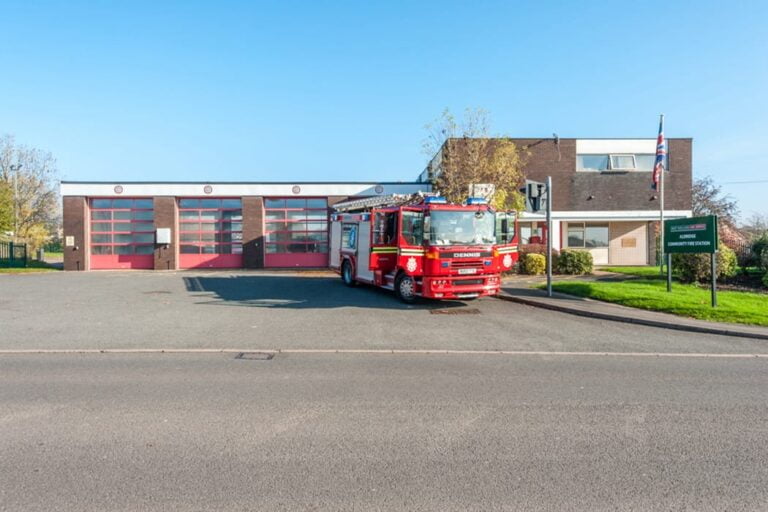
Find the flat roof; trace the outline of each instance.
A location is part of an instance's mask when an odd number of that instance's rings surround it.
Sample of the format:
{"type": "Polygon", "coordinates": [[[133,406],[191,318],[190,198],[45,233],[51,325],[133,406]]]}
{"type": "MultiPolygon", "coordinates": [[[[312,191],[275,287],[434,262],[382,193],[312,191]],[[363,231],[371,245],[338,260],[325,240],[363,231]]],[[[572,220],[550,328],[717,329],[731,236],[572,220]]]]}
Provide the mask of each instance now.
{"type": "Polygon", "coordinates": [[[346,197],[355,196],[371,196],[391,194],[410,194],[422,191],[431,191],[431,184],[419,182],[242,182],[196,181],[163,182],[159,181],[74,181],[62,180],[60,184],[60,195],[65,196],[102,197],[145,197],[164,196],[187,197],[232,197],[255,196],[290,197],[335,196],[346,197]]]}

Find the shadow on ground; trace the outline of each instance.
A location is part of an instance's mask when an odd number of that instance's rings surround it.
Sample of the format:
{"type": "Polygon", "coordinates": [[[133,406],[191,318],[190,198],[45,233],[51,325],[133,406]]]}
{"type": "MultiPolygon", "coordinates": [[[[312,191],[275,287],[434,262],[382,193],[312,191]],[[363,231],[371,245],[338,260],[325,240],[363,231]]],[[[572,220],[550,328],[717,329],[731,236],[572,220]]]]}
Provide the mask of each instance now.
{"type": "Polygon", "coordinates": [[[321,309],[351,307],[392,309],[397,310],[461,308],[467,306],[462,301],[434,301],[423,299],[413,304],[404,304],[397,299],[393,292],[372,286],[359,285],[355,287],[347,287],[338,278],[328,278],[293,276],[271,276],[231,275],[229,276],[209,276],[183,277],[186,290],[202,300],[195,303],[201,305],[217,305],[297,309],[321,309]]]}

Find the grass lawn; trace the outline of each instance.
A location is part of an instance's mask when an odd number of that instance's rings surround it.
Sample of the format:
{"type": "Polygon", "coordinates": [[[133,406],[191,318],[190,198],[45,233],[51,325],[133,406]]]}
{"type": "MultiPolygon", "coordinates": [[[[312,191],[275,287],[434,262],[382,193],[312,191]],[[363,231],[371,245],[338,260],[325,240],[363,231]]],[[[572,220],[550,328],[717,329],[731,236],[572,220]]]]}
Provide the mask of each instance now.
{"type": "Polygon", "coordinates": [[[638,279],[619,282],[553,282],[553,289],[558,292],[605,301],[642,309],[665,312],[704,320],[768,326],[768,294],[728,291],[718,291],[718,305],[715,309],[710,306],[710,289],[703,287],[673,283],[672,293],[666,293],[666,284],[664,280],[638,279]]]}
{"type": "Polygon", "coordinates": [[[32,260],[34,261],[29,261],[26,267],[12,267],[0,265],[0,274],[12,274],[27,273],[48,272],[57,271],[60,270],[43,262],[32,260]]]}
{"type": "Polygon", "coordinates": [[[598,270],[615,273],[640,277],[666,279],[666,267],[664,276],[661,274],[658,266],[608,266],[604,267],[598,267],[598,270]]]}

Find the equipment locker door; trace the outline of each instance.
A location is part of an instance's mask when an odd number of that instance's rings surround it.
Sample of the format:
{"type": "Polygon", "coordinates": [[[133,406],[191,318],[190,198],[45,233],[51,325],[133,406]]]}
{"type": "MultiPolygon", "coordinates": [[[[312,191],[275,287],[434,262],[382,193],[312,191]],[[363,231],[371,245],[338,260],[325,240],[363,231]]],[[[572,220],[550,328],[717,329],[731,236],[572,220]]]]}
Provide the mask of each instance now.
{"type": "Polygon", "coordinates": [[[329,266],[334,269],[338,269],[340,266],[341,240],[341,221],[334,221],[331,225],[329,262],[329,266]]]}
{"type": "Polygon", "coordinates": [[[357,259],[358,263],[356,271],[358,278],[370,281],[373,281],[374,275],[370,269],[368,263],[370,259],[371,251],[371,234],[370,232],[371,226],[370,222],[360,222],[359,226],[357,259]]]}

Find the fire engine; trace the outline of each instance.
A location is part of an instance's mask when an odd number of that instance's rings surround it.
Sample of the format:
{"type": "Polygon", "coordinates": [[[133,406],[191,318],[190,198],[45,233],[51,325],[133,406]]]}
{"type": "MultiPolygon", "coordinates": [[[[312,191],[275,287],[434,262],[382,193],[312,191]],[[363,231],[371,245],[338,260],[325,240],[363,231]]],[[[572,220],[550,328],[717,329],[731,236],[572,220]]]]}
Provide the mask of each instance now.
{"type": "Polygon", "coordinates": [[[500,289],[502,271],[511,269],[517,259],[517,221],[514,213],[494,211],[483,198],[470,198],[463,204],[450,204],[442,197],[419,194],[407,195],[396,194],[348,201],[334,205],[335,212],[331,216],[330,267],[338,272],[346,285],[369,284],[392,290],[403,302],[413,302],[418,297],[437,299],[468,299],[497,294],[500,289]]]}

